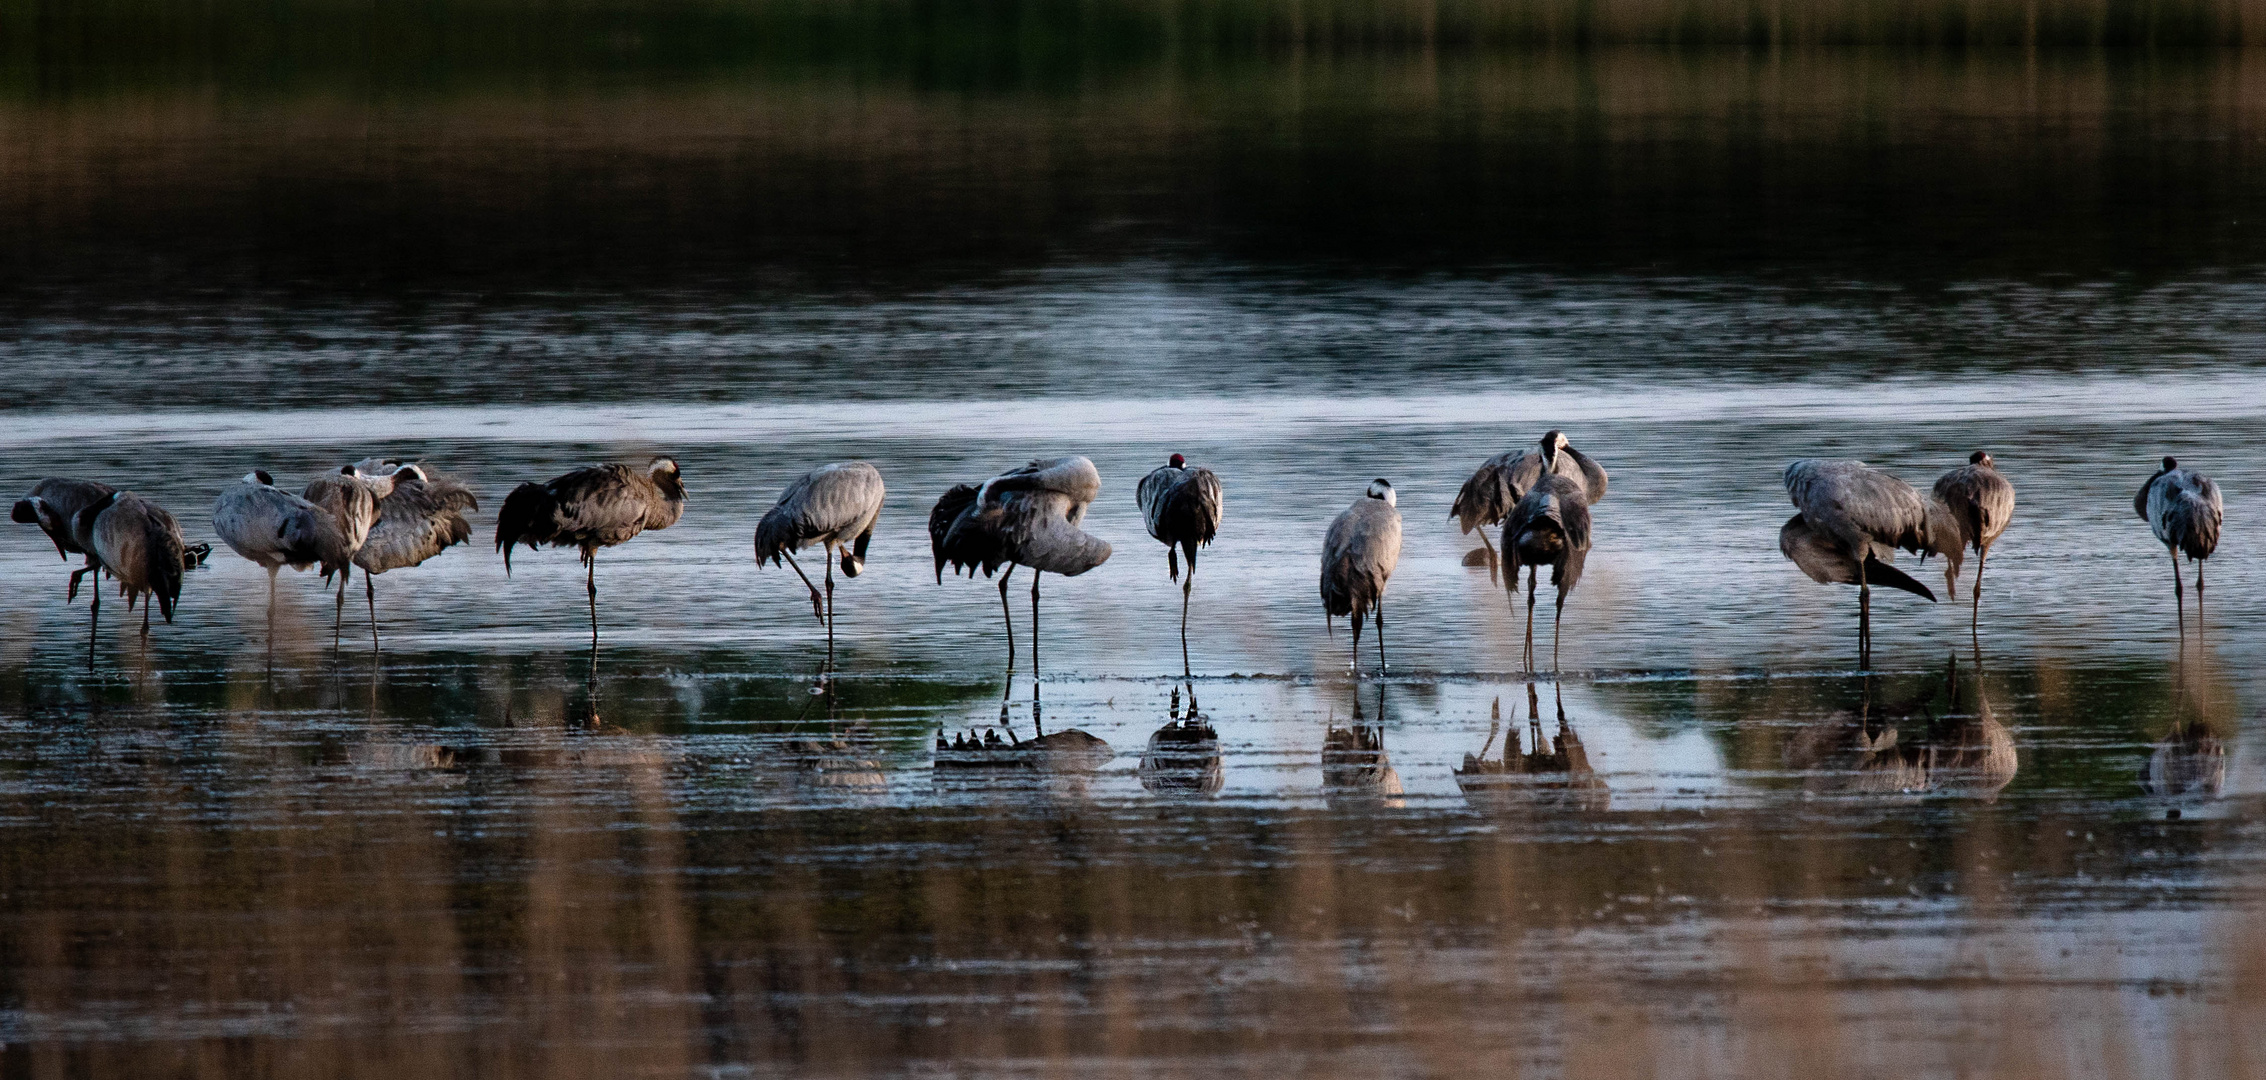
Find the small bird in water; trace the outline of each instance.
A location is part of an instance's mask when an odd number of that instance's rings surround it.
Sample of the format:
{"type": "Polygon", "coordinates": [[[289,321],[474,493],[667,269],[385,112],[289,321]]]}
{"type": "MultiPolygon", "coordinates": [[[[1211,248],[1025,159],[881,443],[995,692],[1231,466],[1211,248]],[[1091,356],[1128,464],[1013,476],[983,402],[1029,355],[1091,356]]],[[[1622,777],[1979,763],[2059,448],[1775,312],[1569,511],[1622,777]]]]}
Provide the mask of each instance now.
{"type": "MultiPolygon", "coordinates": [[[[417,566],[455,545],[469,541],[473,531],[463,512],[478,510],[477,498],[467,486],[453,479],[428,472],[421,464],[384,463],[393,470],[385,475],[386,492],[379,501],[377,519],[353,555],[351,563],[363,571],[374,652],[379,648],[378,620],[375,612],[374,577],[392,570],[417,566]]],[[[357,469],[368,472],[376,462],[366,460],[357,469]]]]}
{"type": "Polygon", "coordinates": [[[1449,516],[1460,520],[1461,533],[1478,531],[1483,547],[1481,554],[1493,575],[1500,558],[1487,538],[1484,526],[1501,524],[1543,475],[1557,475],[1578,483],[1584,500],[1591,505],[1604,499],[1609,481],[1605,468],[1572,447],[1560,429],[1546,432],[1535,446],[1503,453],[1484,461],[1462,487],[1452,505],[1449,516]]]}
{"type": "MultiPolygon", "coordinates": [[[[131,609],[142,602],[144,618],[141,635],[146,646],[150,625],[149,608],[154,602],[170,625],[181,591],[185,570],[201,562],[201,557],[185,544],[177,521],[169,512],[133,492],[112,492],[86,507],[73,517],[73,536],[82,549],[92,553],[103,570],[116,580],[131,609]]],[[[95,600],[98,618],[99,594],[95,600]]]]}
{"type": "Polygon", "coordinates": [[[275,487],[271,474],[257,469],[223,490],[212,510],[213,532],[234,552],[268,571],[267,652],[271,668],[273,663],[276,577],[285,565],[301,572],[321,561],[326,549],[335,551],[343,545],[334,516],[307,500],[275,487]]]}
{"type": "Polygon", "coordinates": [[[1351,616],[1354,644],[1349,666],[1358,673],[1358,645],[1364,617],[1374,616],[1377,635],[1380,675],[1387,669],[1383,637],[1382,603],[1389,580],[1397,566],[1403,529],[1395,492],[1389,481],[1379,478],[1371,482],[1366,492],[1333,520],[1324,539],[1319,586],[1326,617],[1351,616]]]}
{"type": "Polygon", "coordinates": [[[83,577],[90,573],[99,573],[99,565],[91,551],[84,549],[73,536],[72,520],[82,510],[114,492],[111,486],[97,482],[65,478],[47,478],[36,483],[27,495],[12,506],[11,519],[18,524],[36,524],[54,544],[60,556],[67,562],[73,553],[84,556],[84,565],[71,573],[67,589],[67,601],[75,598],[83,577]]]}
{"type": "Polygon", "coordinates": [[[666,529],[681,519],[687,496],[677,463],[669,457],[654,457],[643,474],[624,464],[607,464],[577,469],[542,484],[522,483],[509,494],[499,514],[495,546],[503,553],[508,576],[512,548],[521,542],[533,550],[546,543],[554,547],[576,547],[585,570],[591,622],[593,659],[599,642],[594,564],[597,550],[627,542],[644,531],[666,529]]]}
{"type": "Polygon", "coordinates": [[[1784,485],[1798,512],[1783,525],[1780,536],[1781,553],[1818,583],[1854,583],[1860,587],[1860,666],[1870,667],[1870,586],[1881,583],[1935,601],[1933,592],[1892,565],[1896,550],[1943,553],[1929,543],[1929,504],[1906,482],[1858,461],[1802,459],[1790,463],[1783,472],[1784,485]]]}
{"type": "Polygon", "coordinates": [[[1943,511],[1939,516],[1931,506],[1931,544],[1946,550],[1946,593],[1956,600],[1956,583],[1962,549],[1973,549],[1979,558],[1971,603],[1971,634],[1979,632],[1979,609],[1982,578],[1990,549],[2010,523],[2016,500],[2014,487],[1996,468],[1992,455],[1979,449],[1969,456],[1969,465],[1947,472],[1935,482],[1932,495],[1943,511]]]}
{"type": "Polygon", "coordinates": [[[2174,570],[2175,598],[2179,608],[2180,625],[2184,634],[2184,589],[2178,559],[2183,552],[2195,564],[2199,614],[2204,588],[2204,562],[2215,552],[2223,520],[2223,500],[2216,482],[2190,469],[2181,468],[2173,456],[2164,456],[2160,468],[2141,488],[2134,499],[2135,510],[2150,526],[2155,538],[2167,548],[2174,570]]]}
{"type": "Polygon", "coordinates": [[[837,555],[844,575],[853,579],[861,573],[886,491],[879,470],[866,462],[840,462],[814,468],[791,483],[759,523],[753,539],[758,566],[786,561],[809,588],[814,614],[827,626],[828,661],[831,666],[834,649],[833,568],[837,555]],[[823,547],[825,590],[823,596],[797,564],[792,553],[816,544],[823,547]]]}
{"type": "Polygon", "coordinates": [[[1184,598],[1181,631],[1185,676],[1190,673],[1187,639],[1187,618],[1199,548],[1214,541],[1222,518],[1222,488],[1217,476],[1206,467],[1187,467],[1185,456],[1174,452],[1166,465],[1147,474],[1137,487],[1136,498],[1151,536],[1166,546],[1168,555],[1168,578],[1179,580],[1178,557],[1185,553],[1187,572],[1183,587],[1184,598]]]}
{"type": "Polygon", "coordinates": [[[1038,667],[1039,574],[1050,571],[1068,577],[1080,575],[1108,560],[1112,546],[1080,528],[1087,509],[1100,492],[1101,478],[1092,461],[1082,456],[1036,460],[977,485],[955,485],[933,507],[928,524],[938,582],[948,562],[958,572],[991,574],[1004,564],[998,585],[1009,636],[1009,671],[1016,662],[1012,621],[1006,598],[1007,583],[1015,565],[1032,569],[1032,661],[1034,674],[1038,667]]]}
{"type": "Polygon", "coordinates": [[[1534,670],[1532,623],[1536,577],[1540,566],[1551,566],[1556,594],[1556,615],[1553,627],[1553,671],[1558,668],[1558,648],[1565,601],[1581,577],[1591,544],[1591,517],[1582,483],[1562,475],[1551,474],[1542,476],[1512,510],[1503,527],[1504,550],[1508,557],[1508,577],[1515,589],[1519,569],[1528,567],[1527,624],[1524,660],[1528,671],[1534,670]]]}

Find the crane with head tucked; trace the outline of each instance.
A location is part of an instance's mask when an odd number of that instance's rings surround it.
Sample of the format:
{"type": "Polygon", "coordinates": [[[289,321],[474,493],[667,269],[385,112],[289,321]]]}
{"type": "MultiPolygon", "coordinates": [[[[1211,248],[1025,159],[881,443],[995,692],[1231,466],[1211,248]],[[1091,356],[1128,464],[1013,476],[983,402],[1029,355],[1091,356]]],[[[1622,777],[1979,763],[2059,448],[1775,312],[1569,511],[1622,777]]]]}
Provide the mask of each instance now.
{"type": "Polygon", "coordinates": [[[1358,674],[1358,645],[1364,617],[1373,617],[1377,634],[1380,675],[1386,671],[1382,603],[1389,580],[1397,565],[1402,541],[1402,522],[1397,510],[1397,496],[1389,480],[1373,479],[1363,497],[1356,499],[1330,523],[1323,546],[1319,587],[1326,617],[1351,616],[1354,648],[1348,664],[1358,674]]]}
{"type": "Polygon", "coordinates": [[[469,541],[473,531],[463,513],[479,509],[476,497],[468,486],[416,463],[378,462],[373,459],[357,465],[359,471],[370,472],[375,467],[392,469],[384,475],[385,493],[378,503],[378,516],[350,561],[363,572],[375,654],[379,647],[378,619],[375,612],[374,577],[391,570],[418,566],[452,546],[469,541]]]}
{"type": "MultiPolygon", "coordinates": [[[[150,624],[150,606],[158,606],[168,624],[172,622],[186,570],[200,563],[202,558],[184,542],[177,520],[159,505],[133,492],[113,492],[81,509],[72,519],[72,535],[81,549],[90,552],[128,598],[129,612],[140,601],[144,616],[141,637],[146,647],[150,624]]],[[[99,617],[99,587],[94,598],[95,618],[99,617]]]]}
{"type": "Polygon", "coordinates": [[[1040,574],[1048,571],[1072,578],[1104,563],[1112,553],[1111,545],[1081,528],[1086,511],[1101,490],[1101,477],[1092,462],[1084,456],[1038,459],[976,485],[962,484],[949,489],[930,512],[929,529],[938,582],[947,563],[972,577],[978,569],[988,578],[1001,567],[999,590],[1009,638],[1009,671],[1013,671],[1015,652],[1011,613],[1006,598],[1008,579],[1017,565],[1032,569],[1032,662],[1034,675],[1038,667],[1040,574]]]}
{"type": "Polygon", "coordinates": [[[2160,468],[2140,489],[2134,499],[2134,509],[2149,525],[2156,539],[2168,549],[2174,570],[2175,598],[2179,608],[2180,625],[2184,634],[2184,589],[2179,566],[2179,555],[2186,554],[2195,567],[2199,614],[2204,590],[2204,562],[2214,554],[2220,536],[2224,513],[2222,493],[2214,481],[2193,470],[2182,468],[2173,456],[2164,456],[2160,468]]]}
{"type": "Polygon", "coordinates": [[[1946,592],[1956,600],[1956,579],[1964,549],[1977,553],[1978,565],[1971,601],[1971,634],[1978,633],[1981,584],[1989,550],[2009,525],[2016,501],[2014,486],[1995,468],[1995,462],[1989,452],[1978,450],[1971,454],[1968,465],[1944,473],[1933,486],[1930,522],[1935,546],[1946,551],[1946,592]]]}
{"type": "Polygon", "coordinates": [[[1215,540],[1222,517],[1222,487],[1216,474],[1206,467],[1187,467],[1184,455],[1173,453],[1166,464],[1143,477],[1135,494],[1150,535],[1168,548],[1168,578],[1180,579],[1179,556],[1184,554],[1187,562],[1181,630],[1185,676],[1191,673],[1187,641],[1187,621],[1198,550],[1215,540]]]}
{"type": "Polygon", "coordinates": [[[213,531],[229,548],[268,572],[267,655],[273,668],[276,577],[284,566],[303,571],[344,548],[335,516],[303,498],[275,487],[272,476],[264,470],[255,470],[222,491],[212,510],[213,531]]]}
{"type": "Polygon", "coordinates": [[[354,560],[378,519],[381,501],[392,491],[392,471],[401,467],[398,459],[379,462],[383,475],[366,472],[361,465],[346,465],[334,473],[321,474],[307,484],[301,496],[332,517],[337,540],[323,552],[319,565],[325,584],[338,577],[334,599],[334,650],[339,645],[343,622],[343,602],[354,560]]]}

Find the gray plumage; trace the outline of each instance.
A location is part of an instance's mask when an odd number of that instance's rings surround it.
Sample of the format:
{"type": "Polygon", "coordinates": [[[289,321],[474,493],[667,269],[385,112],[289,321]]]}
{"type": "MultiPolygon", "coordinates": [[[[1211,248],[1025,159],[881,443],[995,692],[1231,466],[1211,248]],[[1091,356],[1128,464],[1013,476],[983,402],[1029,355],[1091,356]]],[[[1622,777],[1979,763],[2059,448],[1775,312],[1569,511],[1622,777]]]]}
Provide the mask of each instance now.
{"type": "Polygon", "coordinates": [[[2223,499],[2216,483],[2193,470],[2181,468],[2174,457],[2162,457],[2161,468],[2141,487],[2134,500],[2135,511],[2148,523],[2156,539],[2168,548],[2174,568],[2175,596],[2179,605],[2181,625],[2184,630],[2184,590],[2177,558],[2183,553],[2196,565],[2196,589],[2200,604],[2205,585],[2203,563],[2215,552],[2223,522],[2223,499]]]}
{"type": "Polygon", "coordinates": [[[1577,483],[1585,501],[1592,505],[1606,497],[1608,477],[1605,468],[1572,447],[1560,430],[1547,431],[1534,447],[1506,452],[1485,461],[1464,484],[1450,509],[1450,516],[1459,519],[1462,533],[1503,522],[1544,474],[1562,476],[1577,483]]]}
{"type": "Polygon", "coordinates": [[[1184,553],[1187,563],[1181,631],[1184,659],[1184,675],[1190,672],[1187,641],[1187,618],[1199,548],[1209,545],[1216,537],[1223,514],[1222,488],[1217,475],[1205,467],[1186,467],[1184,456],[1174,453],[1166,465],[1148,473],[1138,484],[1135,497],[1150,535],[1167,547],[1169,579],[1180,580],[1178,557],[1184,553]]]}
{"type": "Polygon", "coordinates": [[[12,507],[11,519],[18,524],[36,524],[55,546],[61,558],[67,563],[71,554],[83,555],[83,566],[71,573],[66,598],[74,600],[84,575],[98,572],[98,562],[73,534],[73,520],[79,512],[116,491],[111,486],[97,482],[63,478],[48,478],[40,481],[12,507]]]}
{"type": "Polygon", "coordinates": [[[1339,514],[1328,528],[1322,553],[1319,589],[1326,617],[1350,616],[1354,638],[1353,666],[1358,667],[1358,643],[1364,618],[1373,614],[1377,630],[1381,672],[1385,667],[1382,604],[1389,579],[1396,568],[1401,549],[1402,523],[1396,508],[1397,497],[1388,480],[1373,480],[1366,494],[1339,514]]]}
{"type": "Polygon", "coordinates": [[[378,647],[378,626],[374,603],[374,577],[392,570],[417,566],[449,548],[469,540],[472,528],[463,513],[479,509],[476,497],[467,486],[447,476],[429,472],[419,464],[400,465],[384,478],[388,489],[378,503],[378,516],[351,562],[363,571],[374,649],[378,647]]]}
{"type": "Polygon", "coordinates": [[[854,578],[861,572],[886,493],[880,471],[866,462],[839,462],[816,467],[791,483],[759,522],[753,539],[758,565],[788,563],[810,590],[814,614],[827,626],[829,662],[833,653],[833,564],[838,559],[845,576],[854,578]],[[823,546],[825,589],[823,597],[793,558],[793,553],[815,545],[823,546]]]}
{"type": "Polygon", "coordinates": [[[666,529],[681,519],[688,496],[677,463],[669,457],[655,457],[641,474],[627,465],[607,464],[575,470],[542,484],[522,483],[508,495],[499,513],[495,542],[509,574],[514,546],[576,547],[585,568],[592,632],[592,661],[595,665],[598,634],[594,556],[599,549],[624,543],[645,531],[666,529]]]}
{"type": "Polygon", "coordinates": [[[1934,600],[1934,595],[1923,585],[1893,567],[1896,550],[1950,555],[1930,542],[1930,505],[1907,483],[1858,461],[1799,459],[1787,465],[1781,478],[1798,513],[1781,528],[1781,553],[1819,583],[1854,583],[1860,586],[1860,664],[1870,664],[1869,585],[1884,584],[1934,600]]]}
{"type": "Polygon", "coordinates": [[[320,561],[325,553],[341,550],[342,542],[334,516],[306,499],[275,488],[272,477],[258,469],[223,490],[212,511],[213,530],[229,548],[268,572],[268,650],[271,666],[273,654],[276,575],[284,565],[302,571],[320,561]]]}
{"type": "MultiPolygon", "coordinates": [[[[948,491],[931,512],[930,531],[939,582],[944,565],[972,575],[979,568],[988,578],[1003,565],[1009,567],[998,583],[1005,611],[1007,579],[1015,565],[1030,567],[1033,573],[1033,665],[1037,664],[1039,571],[1074,577],[1104,563],[1112,554],[1112,546],[1080,528],[1088,507],[1100,492],[1101,478],[1092,461],[1082,456],[1038,460],[994,477],[979,486],[959,485],[948,491]]],[[[1011,614],[1007,616],[1012,669],[1014,653],[1011,614]]]]}
{"type": "Polygon", "coordinates": [[[378,519],[380,501],[392,491],[391,473],[401,465],[398,461],[383,463],[384,475],[372,475],[373,460],[316,477],[303,489],[302,496],[330,516],[332,524],[322,550],[319,566],[325,583],[337,576],[334,600],[334,648],[342,631],[344,598],[354,560],[378,519]]]}
{"type": "Polygon", "coordinates": [[[1532,633],[1535,582],[1540,566],[1552,567],[1557,619],[1553,627],[1553,667],[1557,666],[1558,639],[1565,601],[1580,579],[1591,544],[1591,520],[1583,482],[1560,474],[1543,475],[1519,502],[1505,520],[1503,532],[1509,579],[1514,589],[1520,568],[1528,568],[1528,622],[1525,661],[1530,672],[1533,668],[1532,633]]]}
{"type": "Polygon", "coordinates": [[[1981,582],[1990,549],[2010,523],[2016,500],[2014,487],[1995,467],[1995,462],[1989,453],[1979,450],[1970,455],[1969,464],[1945,473],[1934,483],[1932,512],[1930,525],[1931,547],[1945,553],[1947,594],[1956,600],[1956,581],[1962,560],[1960,552],[1972,549],[1979,558],[1972,600],[1971,629],[1978,627],[1981,582]]]}
{"type": "Polygon", "coordinates": [[[117,583],[132,609],[136,602],[144,602],[143,638],[147,637],[149,622],[149,600],[153,599],[167,622],[171,624],[190,556],[175,517],[154,503],[132,492],[115,492],[82,509],[74,518],[73,535],[117,583]]]}

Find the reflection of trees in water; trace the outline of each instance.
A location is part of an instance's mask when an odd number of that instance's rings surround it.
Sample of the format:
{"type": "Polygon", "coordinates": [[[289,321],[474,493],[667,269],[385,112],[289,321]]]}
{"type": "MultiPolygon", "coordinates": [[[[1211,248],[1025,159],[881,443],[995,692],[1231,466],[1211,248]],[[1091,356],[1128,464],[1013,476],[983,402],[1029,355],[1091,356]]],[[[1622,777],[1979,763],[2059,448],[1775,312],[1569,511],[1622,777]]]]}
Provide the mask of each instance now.
{"type": "Polygon", "coordinates": [[[1868,684],[1866,702],[1857,710],[1841,710],[1801,728],[1783,750],[1787,766],[1805,773],[1804,792],[1820,795],[1953,795],[1993,800],[2015,777],[2020,763],[2011,732],[1993,715],[1979,670],[1971,683],[1972,711],[1962,712],[1958,662],[1955,655],[1948,663],[1944,679],[1895,704],[1875,708],[1868,684]],[[1930,713],[1940,692],[1946,710],[1939,716],[1930,713]]]}
{"type": "Polygon", "coordinates": [[[1182,689],[1174,687],[1167,722],[1151,735],[1137,771],[1143,788],[1159,794],[1216,794],[1224,784],[1224,765],[1216,731],[1199,712],[1192,683],[1186,693],[1186,711],[1182,711],[1182,689]]]}
{"type": "Polygon", "coordinates": [[[1332,794],[1367,796],[1396,800],[1405,794],[1402,782],[1383,743],[1384,684],[1378,683],[1377,723],[1365,723],[1361,708],[1359,684],[1354,687],[1353,722],[1349,727],[1337,727],[1333,716],[1327,723],[1321,757],[1324,790],[1332,794]]]}
{"type": "Polygon", "coordinates": [[[1610,805],[1610,789],[1589,764],[1584,747],[1565,715],[1561,688],[1555,688],[1557,726],[1555,740],[1545,735],[1540,721],[1538,687],[1529,682],[1528,749],[1523,752],[1517,727],[1503,733],[1505,746],[1499,759],[1486,757],[1501,727],[1500,698],[1496,700],[1487,743],[1476,755],[1467,753],[1462,766],[1454,775],[1467,800],[1478,809],[1528,808],[1602,811],[1610,805]]]}

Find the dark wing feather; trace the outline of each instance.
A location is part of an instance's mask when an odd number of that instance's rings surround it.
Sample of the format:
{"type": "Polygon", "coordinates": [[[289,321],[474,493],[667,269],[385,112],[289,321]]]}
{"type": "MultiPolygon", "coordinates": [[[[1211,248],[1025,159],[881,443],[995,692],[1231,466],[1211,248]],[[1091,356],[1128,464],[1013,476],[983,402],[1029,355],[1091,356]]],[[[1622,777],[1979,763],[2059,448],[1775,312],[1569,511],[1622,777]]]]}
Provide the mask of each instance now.
{"type": "Polygon", "coordinates": [[[955,549],[952,536],[955,526],[974,504],[979,492],[978,485],[960,484],[949,489],[939,500],[931,512],[928,526],[937,581],[941,582],[942,570],[948,562],[953,563],[957,573],[981,562],[982,556],[955,549]]]}

